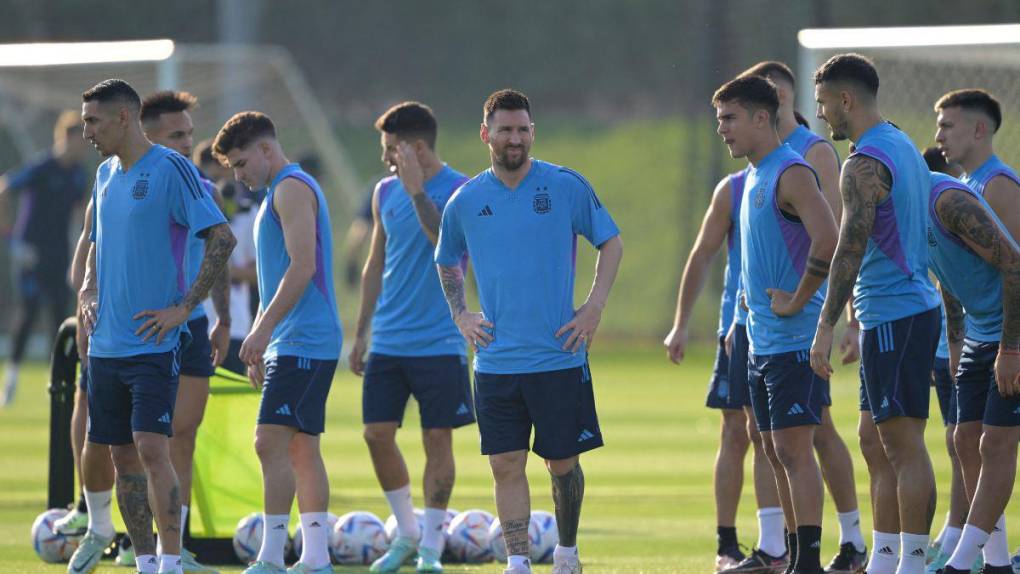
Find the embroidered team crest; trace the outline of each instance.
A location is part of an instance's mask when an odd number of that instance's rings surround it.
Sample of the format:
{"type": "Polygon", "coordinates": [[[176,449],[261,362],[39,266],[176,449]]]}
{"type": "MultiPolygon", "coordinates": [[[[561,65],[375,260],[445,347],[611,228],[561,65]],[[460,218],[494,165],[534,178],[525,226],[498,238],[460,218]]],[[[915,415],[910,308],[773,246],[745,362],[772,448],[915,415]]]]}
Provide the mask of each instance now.
{"type": "Polygon", "coordinates": [[[533,208],[536,214],[545,214],[551,212],[551,199],[549,194],[544,193],[536,194],[533,200],[533,208]]]}
{"type": "Polygon", "coordinates": [[[927,239],[929,246],[933,247],[937,247],[937,240],[932,227],[930,225],[927,229],[927,239]]]}
{"type": "Polygon", "coordinates": [[[755,207],[761,209],[764,204],[766,191],[766,187],[764,183],[759,185],[755,193],[754,202],[755,207]]]}
{"type": "Polygon", "coordinates": [[[138,200],[144,199],[147,196],[149,184],[147,178],[148,174],[141,174],[140,179],[136,181],[132,189],[132,195],[133,199],[138,200]]]}

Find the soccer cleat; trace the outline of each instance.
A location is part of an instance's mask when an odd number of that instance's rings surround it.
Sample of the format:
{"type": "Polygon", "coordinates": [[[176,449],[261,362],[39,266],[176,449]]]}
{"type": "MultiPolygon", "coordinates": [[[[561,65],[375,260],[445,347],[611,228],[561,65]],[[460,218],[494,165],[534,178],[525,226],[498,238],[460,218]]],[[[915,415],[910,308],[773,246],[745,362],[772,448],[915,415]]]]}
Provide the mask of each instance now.
{"type": "Polygon", "coordinates": [[[186,549],[182,548],[181,551],[181,565],[182,569],[185,574],[220,574],[217,570],[203,565],[198,562],[195,555],[186,549]]]}
{"type": "Polygon", "coordinates": [[[83,536],[87,532],[88,524],[88,514],[75,508],[62,518],[54,522],[52,529],[53,533],[71,537],[83,536]]]}
{"type": "Polygon", "coordinates": [[[788,567],[789,563],[788,553],[778,557],[774,557],[755,547],[749,556],[735,566],[729,569],[720,572],[720,574],[777,574],[781,573],[788,567]]]}
{"type": "Polygon", "coordinates": [[[1008,565],[1000,566],[995,566],[984,564],[979,574],[1013,574],[1012,567],[1008,565]]]}
{"type": "Polygon", "coordinates": [[[287,574],[287,571],[282,567],[266,561],[256,561],[244,570],[242,574],[287,574]]]}
{"type": "Polygon", "coordinates": [[[388,573],[397,572],[401,566],[417,552],[418,548],[418,542],[408,537],[398,536],[393,542],[385,554],[380,558],[373,562],[370,568],[370,572],[375,573],[388,573]]]}
{"type": "Polygon", "coordinates": [[[418,573],[439,574],[443,572],[443,566],[440,560],[440,554],[436,549],[423,546],[418,549],[418,556],[416,564],[416,570],[418,573]]]}
{"type": "Polygon", "coordinates": [[[940,547],[937,553],[928,564],[926,567],[926,574],[937,574],[945,569],[951,556],[948,554],[942,552],[940,547]]]}
{"type": "Polygon", "coordinates": [[[531,568],[508,568],[503,571],[503,574],[532,574],[531,568]]]}
{"type": "Polygon", "coordinates": [[[90,531],[82,539],[70,560],[68,566],[68,574],[87,574],[93,572],[97,567],[106,549],[110,546],[113,541],[113,537],[103,537],[95,533],[90,531]]]}
{"type": "Polygon", "coordinates": [[[120,541],[117,556],[115,560],[115,564],[122,567],[135,567],[135,553],[129,537],[125,536],[120,541]]]}
{"type": "Polygon", "coordinates": [[[287,574],[331,574],[334,572],[331,563],[327,563],[326,565],[319,568],[312,568],[303,563],[299,562],[286,570],[287,574]]]}
{"type": "Polygon", "coordinates": [[[734,567],[746,559],[746,555],[742,551],[739,546],[734,545],[728,548],[721,548],[715,560],[716,572],[720,572],[724,570],[728,570],[734,567]]]}
{"type": "Polygon", "coordinates": [[[866,547],[863,551],[858,551],[852,542],[848,542],[841,545],[838,553],[824,570],[826,574],[856,574],[864,572],[868,561],[868,556],[866,547]]]}
{"type": "Polygon", "coordinates": [[[1020,574],[1020,548],[1011,558],[1011,565],[1014,573],[1020,574]]]}
{"type": "Polygon", "coordinates": [[[577,560],[559,563],[554,563],[551,574],[581,574],[582,570],[582,564],[577,560]]]}
{"type": "Polygon", "coordinates": [[[936,560],[941,553],[941,543],[937,541],[933,541],[928,545],[926,552],[926,564],[930,564],[936,560]]]}

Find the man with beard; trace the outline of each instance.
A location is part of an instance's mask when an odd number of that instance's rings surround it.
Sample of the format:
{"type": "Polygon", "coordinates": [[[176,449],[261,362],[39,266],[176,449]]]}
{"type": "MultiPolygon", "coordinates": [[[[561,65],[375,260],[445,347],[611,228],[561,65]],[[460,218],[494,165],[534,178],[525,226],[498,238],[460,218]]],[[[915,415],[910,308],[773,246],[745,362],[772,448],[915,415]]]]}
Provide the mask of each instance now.
{"type": "Polygon", "coordinates": [[[530,574],[529,545],[530,499],[526,468],[531,431],[534,426],[534,452],[543,458],[552,477],[559,541],[554,553],[554,574],[581,573],[576,537],[585,486],[578,455],[602,445],[587,355],[623,255],[619,230],[587,181],[575,171],[528,157],[534,134],[528,98],[517,90],[499,90],[486,99],[480,137],[489,148],[492,166],[457,190],[444,211],[435,258],[446,298],[461,334],[475,350],[475,402],[483,454],[488,455],[495,482],[496,505],[508,554],[507,574],[530,574]],[[581,234],[599,250],[594,283],[586,301],[575,311],[573,300],[576,235],[581,234]],[[470,258],[477,280],[482,313],[467,311],[461,262],[466,253],[470,258]]]}

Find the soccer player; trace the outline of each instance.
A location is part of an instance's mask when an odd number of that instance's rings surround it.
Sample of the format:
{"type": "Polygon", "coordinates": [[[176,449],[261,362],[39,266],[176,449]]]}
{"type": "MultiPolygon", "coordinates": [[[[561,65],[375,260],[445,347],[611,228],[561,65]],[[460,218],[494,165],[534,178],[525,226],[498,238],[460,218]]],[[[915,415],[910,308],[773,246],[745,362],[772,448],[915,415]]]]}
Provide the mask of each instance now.
{"type": "MultiPolygon", "coordinates": [[[[957,400],[955,383],[949,369],[949,349],[946,334],[946,314],[943,306],[939,344],[936,352],[932,379],[945,428],[945,439],[951,468],[950,505],[945,522],[938,536],[929,546],[927,559],[928,563],[927,570],[928,574],[935,574],[944,567],[955,548],[961,535],[968,504],[964,487],[962,473],[954,442],[957,417],[957,400]]],[[[962,172],[957,164],[948,164],[938,147],[931,146],[925,149],[922,155],[930,171],[958,177],[962,172]]]]}
{"type": "Polygon", "coordinates": [[[11,258],[14,263],[15,277],[19,300],[15,320],[11,355],[6,367],[0,399],[0,408],[9,404],[15,399],[20,367],[40,307],[47,306],[51,328],[46,331],[48,336],[52,336],[71,310],[71,294],[68,289],[67,278],[69,256],[66,238],[72,215],[82,204],[88,190],[88,181],[82,162],[87,148],[81,134],[82,125],[79,113],[67,109],[59,115],[54,128],[53,146],[50,152],[0,178],[0,201],[5,212],[11,207],[12,199],[17,198],[17,214],[11,234],[11,258]]]}
{"type": "MultiPolygon", "coordinates": [[[[1020,178],[1014,170],[994,154],[994,136],[1003,121],[999,102],[988,92],[978,89],[965,89],[947,93],[936,102],[937,121],[936,142],[947,161],[959,164],[963,170],[962,181],[987,202],[1014,240],[1020,237],[1020,215],[1015,208],[1020,200],[1020,178]]],[[[965,371],[957,371],[956,356],[951,357],[951,370],[957,377],[959,418],[955,433],[955,441],[959,455],[968,499],[973,499],[980,473],[984,467],[980,450],[983,422],[996,419],[986,416],[986,404],[989,400],[985,370],[991,368],[991,355],[979,353],[973,345],[965,345],[961,366],[970,367],[965,371]]],[[[997,567],[1010,562],[1004,515],[1002,515],[983,550],[985,563],[997,567]]],[[[1000,420],[989,424],[1004,424],[1000,420]]],[[[972,335],[968,326],[968,339],[972,335]]]]}
{"type": "MultiPolygon", "coordinates": [[[[960,181],[940,173],[932,173],[928,242],[932,269],[939,280],[947,312],[947,335],[953,364],[959,365],[956,375],[961,401],[971,400],[966,395],[979,393],[969,387],[980,387],[986,400],[982,414],[985,423],[980,444],[980,478],[961,538],[943,572],[953,574],[968,572],[1002,516],[1011,493],[1015,474],[1017,443],[1020,438],[1020,331],[1020,248],[986,201],[960,181]],[[967,310],[965,330],[963,308],[967,310]]],[[[1008,574],[1012,571],[1008,547],[1003,547],[1000,551],[986,554],[982,572],[989,574],[1008,574]]]]}
{"type": "MultiPolygon", "coordinates": [[[[735,523],[743,482],[744,458],[750,444],[747,428],[748,419],[744,409],[750,405],[746,380],[734,381],[729,380],[730,358],[725,345],[725,337],[734,321],[740,262],[739,229],[736,217],[739,208],[745,169],[725,177],[717,184],[683,273],[679,290],[674,325],[664,340],[669,360],[678,364],[684,359],[688,338],[688,326],[697,298],[703,287],[712,260],[725,242],[727,246],[727,265],[720,308],[717,351],[705,406],[720,410],[722,420],[719,445],[714,469],[717,533],[716,571],[729,570],[746,559],[738,541],[735,523]]],[[[759,482],[760,463],[765,461],[756,445],[754,462],[755,484],[759,482]]],[[[782,543],[782,530],[780,526],[779,531],[779,558],[785,553],[782,543]]]]}
{"type": "MultiPolygon", "coordinates": [[[[216,322],[211,331],[204,305],[196,305],[188,319],[187,327],[193,339],[180,355],[180,383],[178,387],[173,420],[173,433],[170,443],[171,459],[180,484],[182,504],[181,514],[186,533],[191,494],[193,459],[197,432],[203,417],[209,394],[209,378],[227,354],[231,324],[229,278],[226,271],[211,288],[211,298],[216,309],[216,322]]],[[[170,148],[189,160],[192,154],[194,129],[190,111],[197,106],[197,98],[188,92],[165,90],[150,94],[143,99],[140,114],[143,130],[149,141],[170,148]]],[[[190,237],[187,246],[189,257],[188,281],[193,281],[199,271],[205,241],[196,237],[190,237]]],[[[208,572],[213,571],[198,563],[193,553],[182,548],[182,563],[186,572],[208,572]]],[[[200,177],[202,192],[208,195],[222,208],[222,202],[214,184],[204,177],[200,177]]]]}
{"type": "Polygon", "coordinates": [[[895,485],[898,535],[876,523],[874,546],[868,569],[869,574],[919,574],[924,571],[928,535],[936,503],[934,476],[924,440],[930,395],[929,389],[940,324],[939,299],[927,273],[926,221],[929,173],[920,154],[906,134],[882,119],[877,102],[879,77],[872,63],[858,54],[840,54],[832,57],[815,72],[818,117],[826,121],[835,140],[851,139],[857,149],[843,165],[840,186],[844,206],[839,243],[811,354],[812,367],[819,376],[828,379],[833,371],[829,362],[834,327],[853,290],[856,315],[862,326],[862,363],[865,393],[871,411],[861,410],[861,443],[873,481],[886,480],[895,485]],[[901,547],[898,567],[893,548],[901,547]],[[892,469],[883,476],[875,471],[879,468],[892,469]],[[864,440],[877,434],[878,443],[864,440]]]}
{"type": "Polygon", "coordinates": [[[623,254],[618,228],[588,182],[578,172],[529,157],[535,133],[528,98],[516,90],[498,90],[484,103],[480,137],[490,150],[491,166],[457,190],[444,210],[436,256],[442,286],[454,320],[465,339],[475,350],[475,402],[483,454],[488,455],[495,483],[496,504],[508,555],[507,574],[530,573],[529,548],[530,498],[526,467],[531,432],[534,427],[533,450],[544,459],[551,476],[559,539],[554,555],[554,574],[581,573],[576,537],[585,487],[578,455],[603,445],[587,356],[623,254]],[[576,235],[582,235],[599,250],[593,286],[586,301],[575,310],[573,300],[576,235]],[[466,309],[462,260],[467,253],[474,267],[481,305],[480,314],[466,309]]]}
{"type": "MultiPolygon", "coordinates": [[[[105,156],[112,156],[98,167],[93,195],[93,223],[84,284],[79,294],[79,323],[89,334],[88,443],[111,445],[120,510],[136,550],[136,566],[140,572],[181,572],[181,493],[168,448],[178,381],[178,354],[190,336],[184,323],[222,273],[235,241],[214,201],[202,191],[196,168],[186,158],[145,138],[139,119],[141,103],[137,93],[124,80],[106,80],[83,93],[84,136],[105,156]],[[185,279],[191,254],[182,249],[189,235],[205,237],[205,249],[200,272],[189,287],[185,279]],[[157,561],[152,536],[154,518],[164,551],[157,561]]],[[[90,551],[100,551],[111,542],[93,537],[90,551]]],[[[95,562],[79,570],[73,562],[70,571],[88,571],[95,567],[95,562]]]]}
{"type": "Polygon", "coordinates": [[[725,84],[714,94],[712,102],[717,111],[718,130],[734,158],[746,157],[750,163],[744,185],[749,194],[741,203],[740,221],[741,247],[741,280],[748,309],[747,332],[749,340],[749,387],[756,421],[766,452],[772,463],[787,524],[796,527],[797,553],[787,572],[812,573],[822,572],[819,555],[823,496],[822,478],[813,453],[813,435],[821,420],[826,384],[812,374],[807,358],[808,344],[821,302],[821,294],[836,236],[836,225],[830,208],[820,190],[814,173],[801,156],[780,141],[776,128],[779,103],[774,83],[758,76],[743,76],[725,84]]]}
{"type": "Polygon", "coordinates": [[[265,509],[265,531],[257,561],[246,570],[246,574],[284,573],[284,547],[287,540],[289,516],[296,491],[304,540],[300,561],[288,570],[291,574],[319,574],[332,571],[328,547],[327,509],[329,498],[328,480],[320,451],[320,436],[324,429],[326,401],[341,349],[342,333],[337,313],[332,270],[332,235],[327,201],[317,182],[297,165],[288,161],[278,140],[272,119],[260,112],[240,112],[229,119],[216,136],[213,147],[217,159],[234,170],[235,177],[251,189],[268,188],[268,193],[260,208],[255,224],[258,283],[261,296],[259,313],[239,352],[254,386],[263,389],[254,444],[262,466],[265,509]]]}
{"type": "Polygon", "coordinates": [[[417,102],[405,102],[388,109],[374,124],[381,134],[382,162],[396,174],[380,181],[374,194],[372,243],[362,277],[361,302],[355,339],[349,358],[352,372],[364,377],[362,400],[364,434],[381,487],[398,522],[398,535],[385,555],[372,564],[372,572],[394,572],[417,551],[417,572],[442,572],[440,560],[443,549],[443,524],[456,473],[451,440],[453,429],[474,422],[465,344],[446,307],[439,279],[432,261],[443,206],[467,178],[442,162],[436,152],[437,120],[429,107],[417,102]],[[413,393],[419,405],[426,459],[423,483],[425,502],[424,532],[420,532],[412,502],[409,473],[395,440],[408,400],[413,393]],[[364,356],[368,347],[371,322],[371,351],[366,362],[364,356]]]}
{"type": "MultiPolygon", "coordinates": [[[[822,423],[815,433],[814,442],[822,472],[835,504],[840,530],[840,550],[825,569],[829,574],[847,574],[863,570],[867,560],[867,551],[860,525],[860,519],[852,461],[849,450],[836,429],[830,414],[831,396],[826,394],[822,411],[822,423]]],[[[780,103],[776,127],[782,141],[805,159],[817,174],[820,187],[838,223],[841,216],[842,207],[839,194],[839,158],[832,143],[808,129],[802,122],[794,108],[796,90],[795,77],[788,65],[777,61],[764,61],[753,66],[740,75],[753,75],[767,78],[775,84],[780,103]]],[[[842,364],[849,364],[859,357],[859,325],[848,304],[848,323],[841,342],[842,364]]],[[[746,345],[746,335],[733,339],[746,345]]],[[[746,350],[737,350],[737,355],[746,354],[746,350]]]]}
{"type": "MultiPolygon", "coordinates": [[[[229,266],[230,288],[230,341],[226,356],[221,364],[223,368],[244,376],[247,372],[246,366],[240,361],[239,351],[244,339],[250,331],[253,317],[250,310],[252,305],[251,290],[257,287],[254,234],[254,223],[257,210],[250,192],[233,179],[231,171],[220,164],[212,154],[212,140],[204,140],[195,146],[192,159],[202,173],[206,174],[217,185],[230,226],[238,242],[231,256],[229,266]]],[[[208,299],[205,303],[207,316],[217,317],[214,306],[208,299]]]]}

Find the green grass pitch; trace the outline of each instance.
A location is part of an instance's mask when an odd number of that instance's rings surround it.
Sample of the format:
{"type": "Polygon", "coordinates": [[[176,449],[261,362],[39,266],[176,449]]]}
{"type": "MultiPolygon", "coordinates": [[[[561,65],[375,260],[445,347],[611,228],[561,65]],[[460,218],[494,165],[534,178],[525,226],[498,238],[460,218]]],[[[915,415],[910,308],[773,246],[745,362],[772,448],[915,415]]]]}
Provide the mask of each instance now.
{"type": "MultiPolygon", "coordinates": [[[[579,541],[587,573],[709,573],[713,567],[715,528],[712,469],[717,443],[719,415],[703,407],[713,350],[706,347],[695,349],[681,367],[671,366],[657,347],[624,347],[603,339],[596,346],[591,363],[606,447],[582,457],[588,484],[579,541]]],[[[44,509],[46,492],[48,413],[44,367],[26,368],[16,406],[0,412],[0,571],[7,574],[64,572],[67,566],[42,564],[32,552],[29,537],[30,522],[44,509]]],[[[374,478],[360,431],[360,381],[344,370],[338,374],[330,398],[324,453],[331,480],[331,511],[339,514],[356,509],[369,510],[384,518],[389,514],[374,478]]],[[[475,507],[493,510],[492,484],[485,459],[478,454],[476,428],[468,426],[455,434],[458,476],[451,506],[462,510],[475,507]]],[[[866,471],[856,443],[857,392],[856,367],[842,367],[833,383],[834,419],[854,455],[858,497],[861,504],[866,538],[870,538],[870,514],[866,471]]],[[[941,525],[947,505],[949,468],[942,441],[942,429],[933,397],[933,417],[927,436],[938,478],[939,502],[935,530],[941,525]]],[[[749,546],[755,542],[757,533],[748,456],[745,483],[737,524],[741,542],[749,546]]],[[[414,476],[419,476],[423,465],[415,407],[411,407],[399,440],[414,476]]],[[[533,457],[529,464],[534,508],[551,510],[550,486],[541,461],[533,457]]],[[[826,499],[823,559],[828,559],[836,550],[838,528],[831,499],[826,499]]],[[[502,572],[500,565],[448,566],[448,572],[502,572]]],[[[105,561],[97,573],[131,572],[105,561]]],[[[1020,528],[1020,516],[1013,505],[1007,517],[1012,528],[1020,528]]],[[[414,477],[413,488],[420,502],[420,480],[414,477]]],[[[367,568],[338,568],[345,572],[367,572],[367,568]]],[[[548,566],[538,566],[537,571],[546,573],[548,566]]],[[[253,419],[237,424],[254,425],[253,419]]],[[[243,477],[258,482],[260,476],[243,477]]],[[[223,572],[241,572],[237,567],[223,572]]]]}

